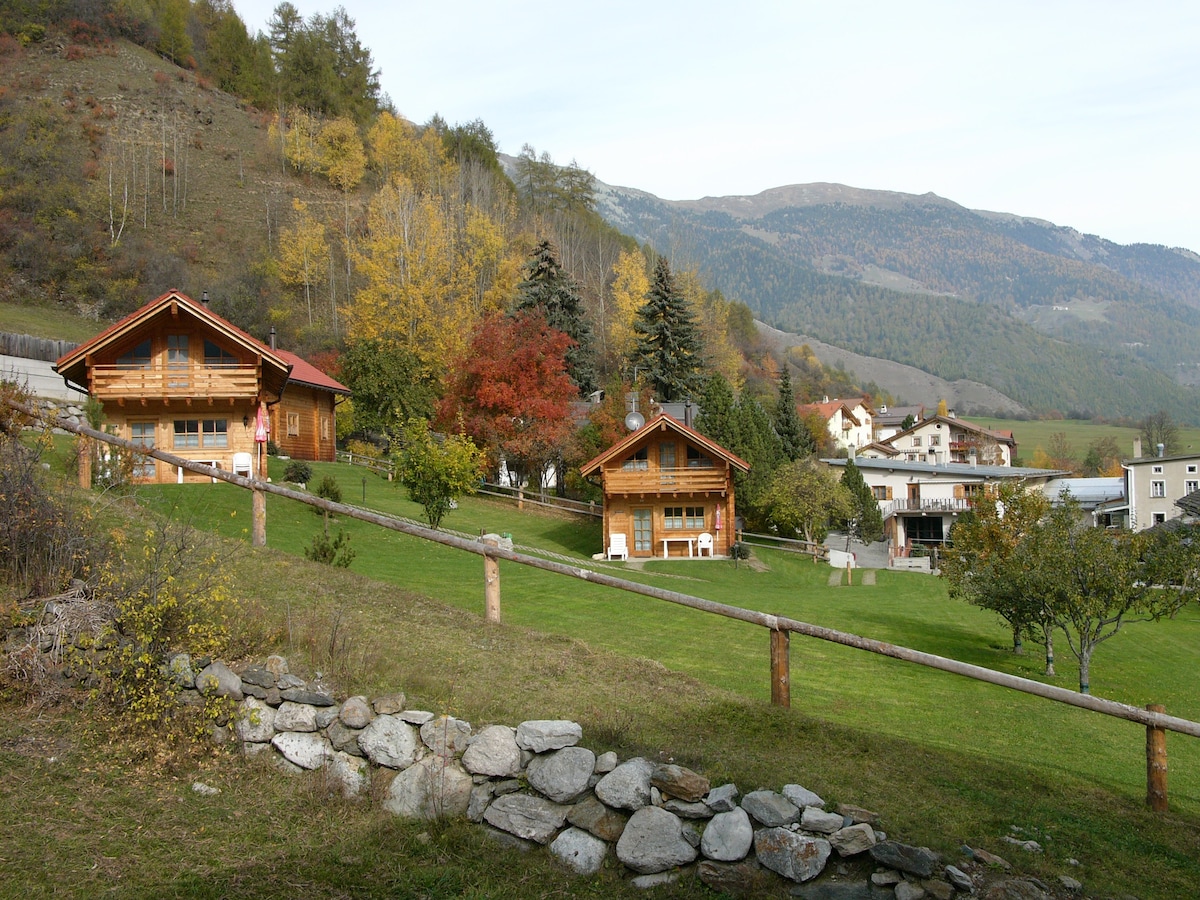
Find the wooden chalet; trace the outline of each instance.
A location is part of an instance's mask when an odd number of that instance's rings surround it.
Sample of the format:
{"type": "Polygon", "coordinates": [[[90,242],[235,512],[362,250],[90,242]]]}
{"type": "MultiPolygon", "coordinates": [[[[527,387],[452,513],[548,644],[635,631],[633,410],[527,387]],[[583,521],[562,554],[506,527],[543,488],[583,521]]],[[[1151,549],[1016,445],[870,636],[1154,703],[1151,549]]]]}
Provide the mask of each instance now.
{"type": "Polygon", "coordinates": [[[621,547],[634,557],[683,557],[700,555],[704,535],[712,536],[711,552],[726,556],[735,540],[735,511],[734,470],[749,471],[749,464],[721,446],[663,412],[580,468],[582,475],[590,480],[599,473],[604,497],[603,531],[605,552],[617,556],[621,547]]]}
{"type": "MultiPolygon", "coordinates": [[[[262,443],[254,440],[259,414],[273,417],[286,389],[297,410],[328,410],[329,459],[333,448],[333,397],[348,390],[325,376],[305,375],[316,370],[305,362],[299,383],[291,387],[289,380],[299,358],[270,348],[181,292],[172,289],[57,360],[55,369],[69,386],[82,390],[102,403],[107,427],[138,445],[166,450],[179,456],[245,474],[259,475],[262,443]]],[[[151,458],[138,456],[133,473],[135,480],[162,483],[201,481],[208,479],[151,458]]],[[[316,459],[321,447],[321,416],[315,411],[310,421],[317,437],[309,444],[291,443],[298,457],[316,459]]],[[[291,428],[290,413],[285,412],[281,430],[291,428]]]]}
{"type": "Polygon", "coordinates": [[[350,395],[349,389],[295,354],[277,349],[275,353],[291,366],[291,373],[284,393],[277,404],[270,405],[270,433],[281,454],[295,458],[326,462],[335,462],[335,410],[339,398],[350,395]]]}

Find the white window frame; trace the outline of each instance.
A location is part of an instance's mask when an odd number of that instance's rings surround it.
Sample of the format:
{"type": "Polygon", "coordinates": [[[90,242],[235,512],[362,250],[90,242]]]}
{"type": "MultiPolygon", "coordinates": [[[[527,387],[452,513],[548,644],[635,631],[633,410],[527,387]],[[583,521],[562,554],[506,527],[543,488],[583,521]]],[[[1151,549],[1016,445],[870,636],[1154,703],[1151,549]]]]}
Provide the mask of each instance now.
{"type": "Polygon", "coordinates": [[[1165,489],[1165,481],[1161,480],[1152,480],[1150,483],[1150,498],[1165,498],[1166,494],[1165,489]]]}

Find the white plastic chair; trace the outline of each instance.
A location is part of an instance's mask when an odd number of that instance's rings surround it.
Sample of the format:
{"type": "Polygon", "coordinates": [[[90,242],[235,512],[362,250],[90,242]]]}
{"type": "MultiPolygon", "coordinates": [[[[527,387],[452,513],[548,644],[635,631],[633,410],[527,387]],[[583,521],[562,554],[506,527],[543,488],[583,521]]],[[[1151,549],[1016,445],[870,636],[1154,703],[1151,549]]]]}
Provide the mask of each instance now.
{"type": "Polygon", "coordinates": [[[232,469],[234,474],[249,477],[252,475],[252,455],[247,452],[238,452],[233,454],[232,461],[232,469]]]}
{"type": "Polygon", "coordinates": [[[612,559],[617,556],[623,560],[628,560],[627,537],[625,533],[615,533],[610,536],[610,544],[607,551],[607,559],[612,559]]]}
{"type": "Polygon", "coordinates": [[[714,555],[714,539],[712,534],[705,532],[699,535],[697,539],[697,556],[703,556],[706,548],[711,559],[714,555]]]}

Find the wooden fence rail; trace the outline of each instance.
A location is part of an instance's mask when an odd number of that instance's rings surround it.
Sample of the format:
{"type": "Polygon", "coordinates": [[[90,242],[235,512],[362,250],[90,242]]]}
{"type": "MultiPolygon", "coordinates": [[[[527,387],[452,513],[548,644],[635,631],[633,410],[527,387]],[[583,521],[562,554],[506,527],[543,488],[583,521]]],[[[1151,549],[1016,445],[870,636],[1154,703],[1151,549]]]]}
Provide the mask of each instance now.
{"type": "MultiPolygon", "coordinates": [[[[489,621],[500,621],[499,559],[764,627],[770,632],[771,703],[790,708],[789,635],[795,633],[963,676],[1139,724],[1146,728],[1147,779],[1147,803],[1158,812],[1166,809],[1166,753],[1164,737],[1166,730],[1200,738],[1200,723],[1166,714],[1161,706],[1152,705],[1144,709],[877,640],[758,611],[736,607],[703,598],[630,581],[582,567],[510,551],[473,539],[466,539],[342,503],[335,502],[258,479],[241,476],[156,449],[148,452],[130,441],[61,419],[52,424],[64,429],[255,491],[256,501],[269,493],[321,509],[484,557],[486,614],[489,621]]],[[[7,404],[34,419],[41,419],[37,410],[9,399],[7,404]]],[[[255,502],[255,516],[265,515],[265,502],[255,502]]]]}

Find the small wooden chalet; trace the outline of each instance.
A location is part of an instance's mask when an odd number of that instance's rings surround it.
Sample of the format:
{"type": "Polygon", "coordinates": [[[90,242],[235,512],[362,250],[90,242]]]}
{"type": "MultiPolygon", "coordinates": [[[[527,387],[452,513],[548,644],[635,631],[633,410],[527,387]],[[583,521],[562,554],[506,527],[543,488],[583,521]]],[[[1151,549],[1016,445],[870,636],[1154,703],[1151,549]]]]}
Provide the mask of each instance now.
{"type": "MultiPolygon", "coordinates": [[[[269,416],[286,393],[296,389],[298,409],[323,405],[328,411],[330,459],[333,445],[333,398],[338,391],[310,376],[290,387],[289,379],[298,358],[270,348],[181,292],[172,289],[57,360],[55,369],[68,385],[84,391],[104,404],[105,424],[137,445],[167,450],[179,456],[245,474],[258,474],[261,444],[255,440],[259,415],[269,416]],[[305,391],[320,392],[315,401],[305,391]]],[[[137,481],[162,483],[201,481],[205,478],[148,457],[138,457],[133,474],[137,481]]],[[[312,425],[320,435],[319,415],[312,425]]],[[[296,452],[304,458],[325,458],[296,452]]],[[[297,451],[309,450],[297,443],[297,451]]],[[[285,430],[291,419],[281,422],[285,430]]]]}
{"type": "Polygon", "coordinates": [[[326,462],[335,462],[335,409],[339,398],[350,395],[350,390],[297,355],[283,350],[274,350],[292,368],[284,394],[278,403],[270,406],[270,433],[281,454],[295,458],[326,462]]]}
{"type": "Polygon", "coordinates": [[[634,557],[685,557],[706,554],[727,555],[735,539],[735,499],[733,471],[749,471],[749,464],[708,438],[663,412],[580,468],[585,479],[600,474],[604,495],[603,533],[605,553],[613,557],[623,550],[634,557]]]}

